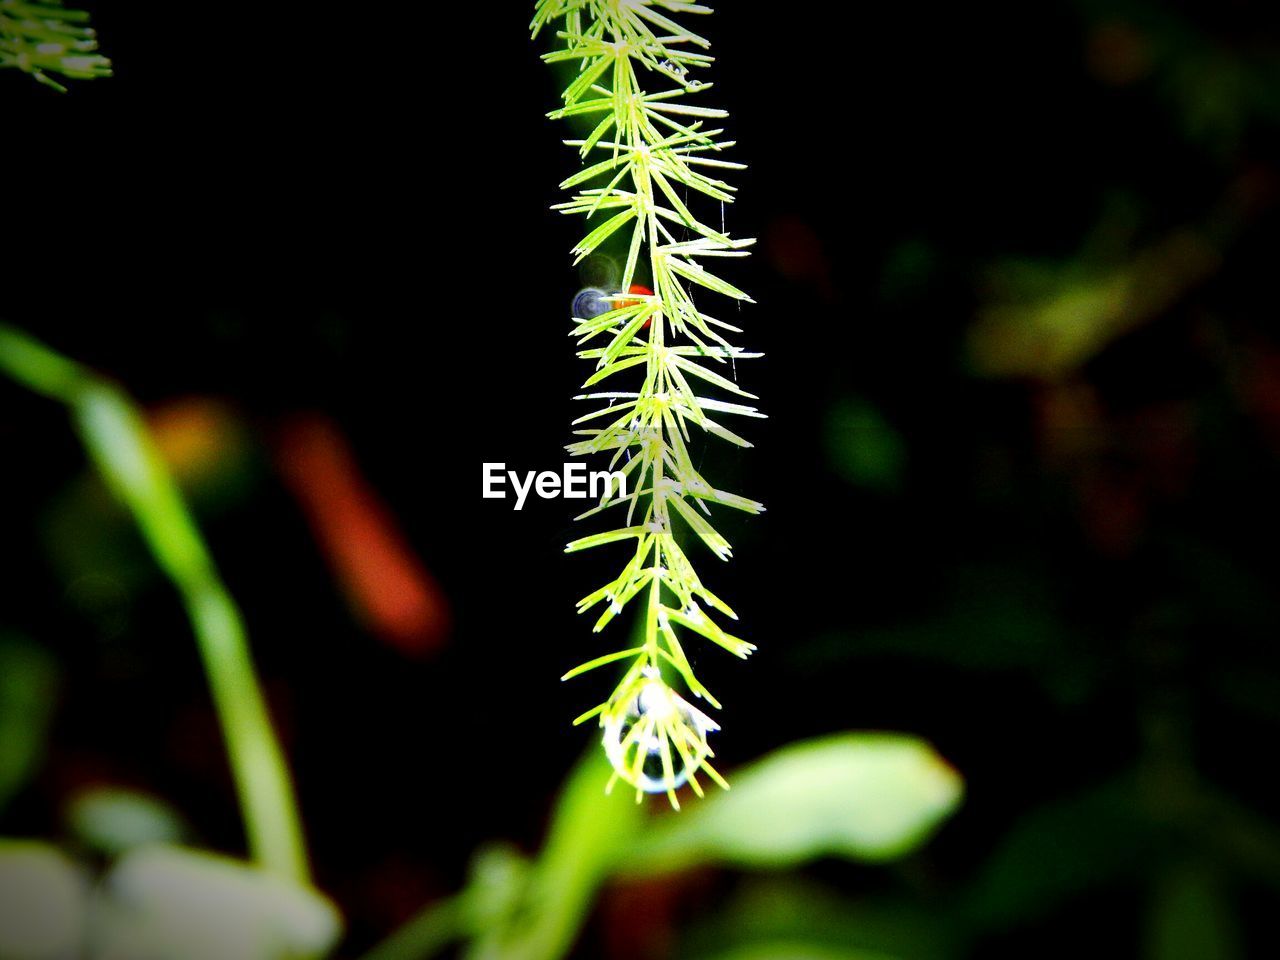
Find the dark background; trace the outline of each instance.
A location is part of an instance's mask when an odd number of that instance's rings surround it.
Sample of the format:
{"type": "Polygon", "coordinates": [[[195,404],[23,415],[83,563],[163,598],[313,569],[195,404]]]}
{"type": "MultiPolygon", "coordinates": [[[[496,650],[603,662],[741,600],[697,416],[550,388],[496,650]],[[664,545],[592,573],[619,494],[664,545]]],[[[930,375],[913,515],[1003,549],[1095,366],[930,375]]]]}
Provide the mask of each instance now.
{"type": "MultiPolygon", "coordinates": [[[[1225,917],[1218,956],[1268,956],[1280,949],[1270,916],[1280,881],[1279,795],[1272,768],[1280,705],[1276,541],[1280,526],[1280,342],[1276,339],[1280,85],[1277,14],[1262,4],[1080,3],[730,5],[700,25],[720,55],[705,102],[728,106],[745,171],[728,226],[762,242],[732,274],[760,303],[742,309],[746,345],[768,354],[737,369],[772,419],[747,425],[754,452],[708,451],[707,474],[769,506],[764,517],[728,520],[734,563],[700,562],[707,583],[736,607],[760,652],[746,666],[706,651],[695,665],[725,704],[716,747],[728,770],[783,743],[835,729],[894,728],[927,736],[967,779],[966,806],[924,852],[895,869],[820,864],[808,877],[851,898],[909,905],[934,921],[944,954],[990,956],[1149,955],[1162,885],[1189,870],[1202,881],[1192,909],[1225,917]],[[1055,353],[1062,328],[1085,346],[1055,353]],[[1119,276],[1129,294],[1094,296],[1119,276]],[[1037,325],[1055,303],[1061,327],[1037,325]]],[[[574,504],[532,499],[521,513],[478,494],[481,461],[556,469],[584,370],[564,332],[577,279],[566,255],[581,226],[547,211],[577,161],[550,120],[558,83],[528,40],[524,5],[339,7],[91,4],[115,77],[56,94],[16,74],[3,77],[5,318],[113,377],[153,408],[183,397],[220,397],[251,438],[233,484],[196,502],[215,557],[245,616],[295,770],[319,881],[343,906],[357,948],[460,883],[471,851],[493,837],[536,847],[555,790],[591,735],[566,723],[604,693],[598,676],[559,686],[557,676],[601,649],[571,605],[614,567],[609,555],[563,556],[574,504]],[[449,599],[455,627],[434,655],[409,659],[353,619],[272,459],[273,439],[292,416],[320,412],[339,424],[363,471],[449,599]]],[[[64,671],[48,762],[2,824],[6,833],[56,834],[66,791],[95,778],[132,784],[173,800],[210,846],[239,849],[239,822],[202,676],[179,605],[123,523],[95,562],[117,586],[84,602],[66,542],[100,535],[64,515],[86,468],[60,408],[1,384],[4,624],[54,648],[64,671]]],[[[653,922],[698,932],[738,891],[726,876],[653,922]]],[[[605,950],[608,910],[583,937],[583,957],[605,950]]],[[[609,955],[646,956],[641,940],[609,955]]]]}

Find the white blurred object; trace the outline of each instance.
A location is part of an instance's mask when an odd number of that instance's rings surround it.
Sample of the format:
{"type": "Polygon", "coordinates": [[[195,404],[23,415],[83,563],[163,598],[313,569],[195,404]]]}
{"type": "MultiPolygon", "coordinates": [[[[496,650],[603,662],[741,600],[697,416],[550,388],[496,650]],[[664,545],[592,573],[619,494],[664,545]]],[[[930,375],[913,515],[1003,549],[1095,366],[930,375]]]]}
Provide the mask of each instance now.
{"type": "Polygon", "coordinates": [[[70,960],[81,957],[88,895],[88,879],[84,872],[62,852],[48,845],[32,842],[0,840],[0,960],[70,960]]]}
{"type": "Polygon", "coordinates": [[[342,930],[338,912],[324,896],[232,859],[178,847],[157,845],[138,849],[124,856],[107,876],[94,901],[90,932],[91,960],[277,960],[319,957],[331,950],[342,930]]]}

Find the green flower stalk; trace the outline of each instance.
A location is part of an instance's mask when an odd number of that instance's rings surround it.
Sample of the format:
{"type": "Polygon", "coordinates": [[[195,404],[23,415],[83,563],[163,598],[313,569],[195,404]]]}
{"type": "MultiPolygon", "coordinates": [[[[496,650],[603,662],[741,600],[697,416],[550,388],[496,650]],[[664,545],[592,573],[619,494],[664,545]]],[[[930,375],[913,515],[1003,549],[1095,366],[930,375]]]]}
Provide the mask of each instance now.
{"type": "Polygon", "coordinates": [[[92,79],[111,75],[111,61],[98,53],[96,33],[88,24],[88,12],[65,8],[59,0],[0,0],[0,68],[16,68],[31,75],[38,81],[62,92],[67,89],[50,74],[73,79],[92,79]]]}
{"type": "Polygon", "coordinates": [[[697,678],[681,644],[681,632],[697,634],[744,659],[756,648],[721,628],[712,613],[737,620],[735,612],[704,585],[682,545],[689,531],[721,560],[728,560],[732,547],[713,525],[711,505],[759,514],[762,504],[717,488],[696,469],[690,447],[698,430],[747,448],[752,445],[721,423],[723,416],[762,417],[734,377],[736,359],[761,356],[743,351],[724,337],[741,329],[705,311],[701,302],[708,292],[730,300],[752,302],[748,295],[704,266],[703,261],[746,256],[752,240],[736,239],[697,218],[685,201],[691,195],[728,205],[735,189],[716,175],[744,167],[719,156],[733,142],[720,140],[721,129],[708,129],[727,112],[689,102],[689,94],[711,88],[691,75],[712,63],[708,41],[674,21],[670,15],[710,13],[692,0],[539,0],[531,27],[533,34],[558,21],[560,48],[543,56],[549,62],[576,62],[578,69],[552,119],[581,117],[593,124],[586,139],[565,141],[578,148],[586,166],[560,186],[577,191],[554,209],[587,217],[591,229],[572,251],[580,263],[616,235],[630,236],[620,283],[594,311],[579,296],[572,334],[595,368],[583,389],[639,378],[638,388],[583,393],[579,398],[604,404],[575,421],[577,441],[566,448],[577,457],[609,453],[611,470],[620,469],[629,481],[629,495],[615,488],[579,519],[625,507],[625,522],[611,530],[573,541],[568,552],[622,541],[632,546],[630,559],[617,577],[578,602],[579,613],[604,605],[594,628],[599,632],[635,598],[643,605],[639,645],[599,657],[566,673],[564,680],[609,663],[627,662],[623,677],[608,699],[574,721],[578,724],[598,716],[613,773],[609,789],[621,778],[642,793],[663,791],[678,809],[676,790],[687,781],[700,797],[699,772],[728,787],[712,766],[708,735],[719,727],[675,688],[718,709],[720,704],[697,678]]]}

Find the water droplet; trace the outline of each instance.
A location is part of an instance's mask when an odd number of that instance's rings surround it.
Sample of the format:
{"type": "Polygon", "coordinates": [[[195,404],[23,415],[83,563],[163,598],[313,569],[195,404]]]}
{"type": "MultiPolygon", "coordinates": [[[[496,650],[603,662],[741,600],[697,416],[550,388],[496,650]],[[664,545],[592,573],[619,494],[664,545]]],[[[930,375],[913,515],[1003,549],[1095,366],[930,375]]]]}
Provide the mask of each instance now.
{"type": "Polygon", "coordinates": [[[587,287],[577,293],[574,298],[572,305],[572,318],[582,321],[593,319],[609,311],[614,308],[605,290],[593,287],[587,287]]]}
{"type": "Polygon", "coordinates": [[[646,669],[646,679],[623,711],[615,712],[604,724],[603,746],[610,761],[620,777],[644,792],[659,793],[683,786],[709,753],[707,735],[719,729],[717,724],[665,685],[652,670],[646,669]],[[688,763],[672,741],[673,736],[679,739],[688,763]]]}
{"type": "Polygon", "coordinates": [[[666,59],[661,62],[660,66],[671,73],[675,74],[682,79],[687,75],[688,71],[686,66],[670,59],[666,59]]]}

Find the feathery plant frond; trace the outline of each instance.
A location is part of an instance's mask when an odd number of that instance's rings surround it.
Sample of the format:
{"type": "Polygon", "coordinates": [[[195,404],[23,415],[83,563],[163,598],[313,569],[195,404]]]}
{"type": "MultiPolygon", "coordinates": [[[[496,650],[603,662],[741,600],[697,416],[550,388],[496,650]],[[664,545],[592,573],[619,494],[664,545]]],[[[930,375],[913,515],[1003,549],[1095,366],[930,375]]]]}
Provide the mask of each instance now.
{"type": "Polygon", "coordinates": [[[88,24],[89,14],[84,11],[65,8],[60,0],[0,0],[0,68],[16,68],[31,75],[38,81],[64,93],[67,89],[50,74],[72,79],[92,79],[111,75],[111,61],[98,52],[96,33],[88,24]]]}
{"type": "Polygon", "coordinates": [[[578,602],[579,613],[604,605],[594,627],[598,632],[637,597],[644,607],[639,645],[600,657],[567,673],[565,679],[611,663],[627,662],[622,679],[607,700],[574,721],[598,718],[614,773],[609,788],[620,778],[642,792],[665,792],[677,808],[676,790],[687,781],[700,797],[699,772],[728,787],[708,761],[714,755],[706,739],[719,726],[677,692],[673,683],[715,708],[721,706],[696,676],[682,646],[680,630],[700,636],[744,659],[756,648],[717,625],[711,611],[736,620],[736,614],[703,584],[676,533],[692,532],[718,559],[728,560],[732,547],[712,524],[710,505],[759,514],[762,504],[715,487],[696,469],[690,448],[696,429],[744,448],[752,445],[721,423],[725,416],[762,417],[732,376],[737,358],[755,357],[725,339],[739,328],[708,313],[694,300],[708,294],[751,303],[747,294],[703,265],[706,259],[745,257],[752,240],[736,239],[698,218],[685,202],[690,195],[731,204],[735,189],[717,175],[744,167],[720,156],[731,145],[716,126],[727,112],[689,102],[687,95],[711,87],[691,75],[712,63],[707,40],[673,20],[672,15],[710,13],[710,8],[690,0],[539,0],[531,27],[533,34],[557,22],[559,47],[542,59],[577,64],[578,72],[563,93],[564,106],[548,115],[555,119],[582,117],[592,125],[585,139],[565,141],[578,149],[586,166],[560,186],[577,191],[555,210],[585,215],[591,228],[572,251],[579,263],[616,235],[630,235],[621,281],[592,316],[573,317],[581,357],[596,363],[585,390],[625,372],[641,381],[637,389],[588,392],[576,398],[606,403],[575,421],[577,441],[566,447],[574,455],[610,454],[610,470],[620,469],[632,490],[624,497],[616,487],[580,519],[615,508],[626,516],[621,526],[569,543],[569,552],[625,540],[633,546],[631,556],[619,576],[578,602]]]}

